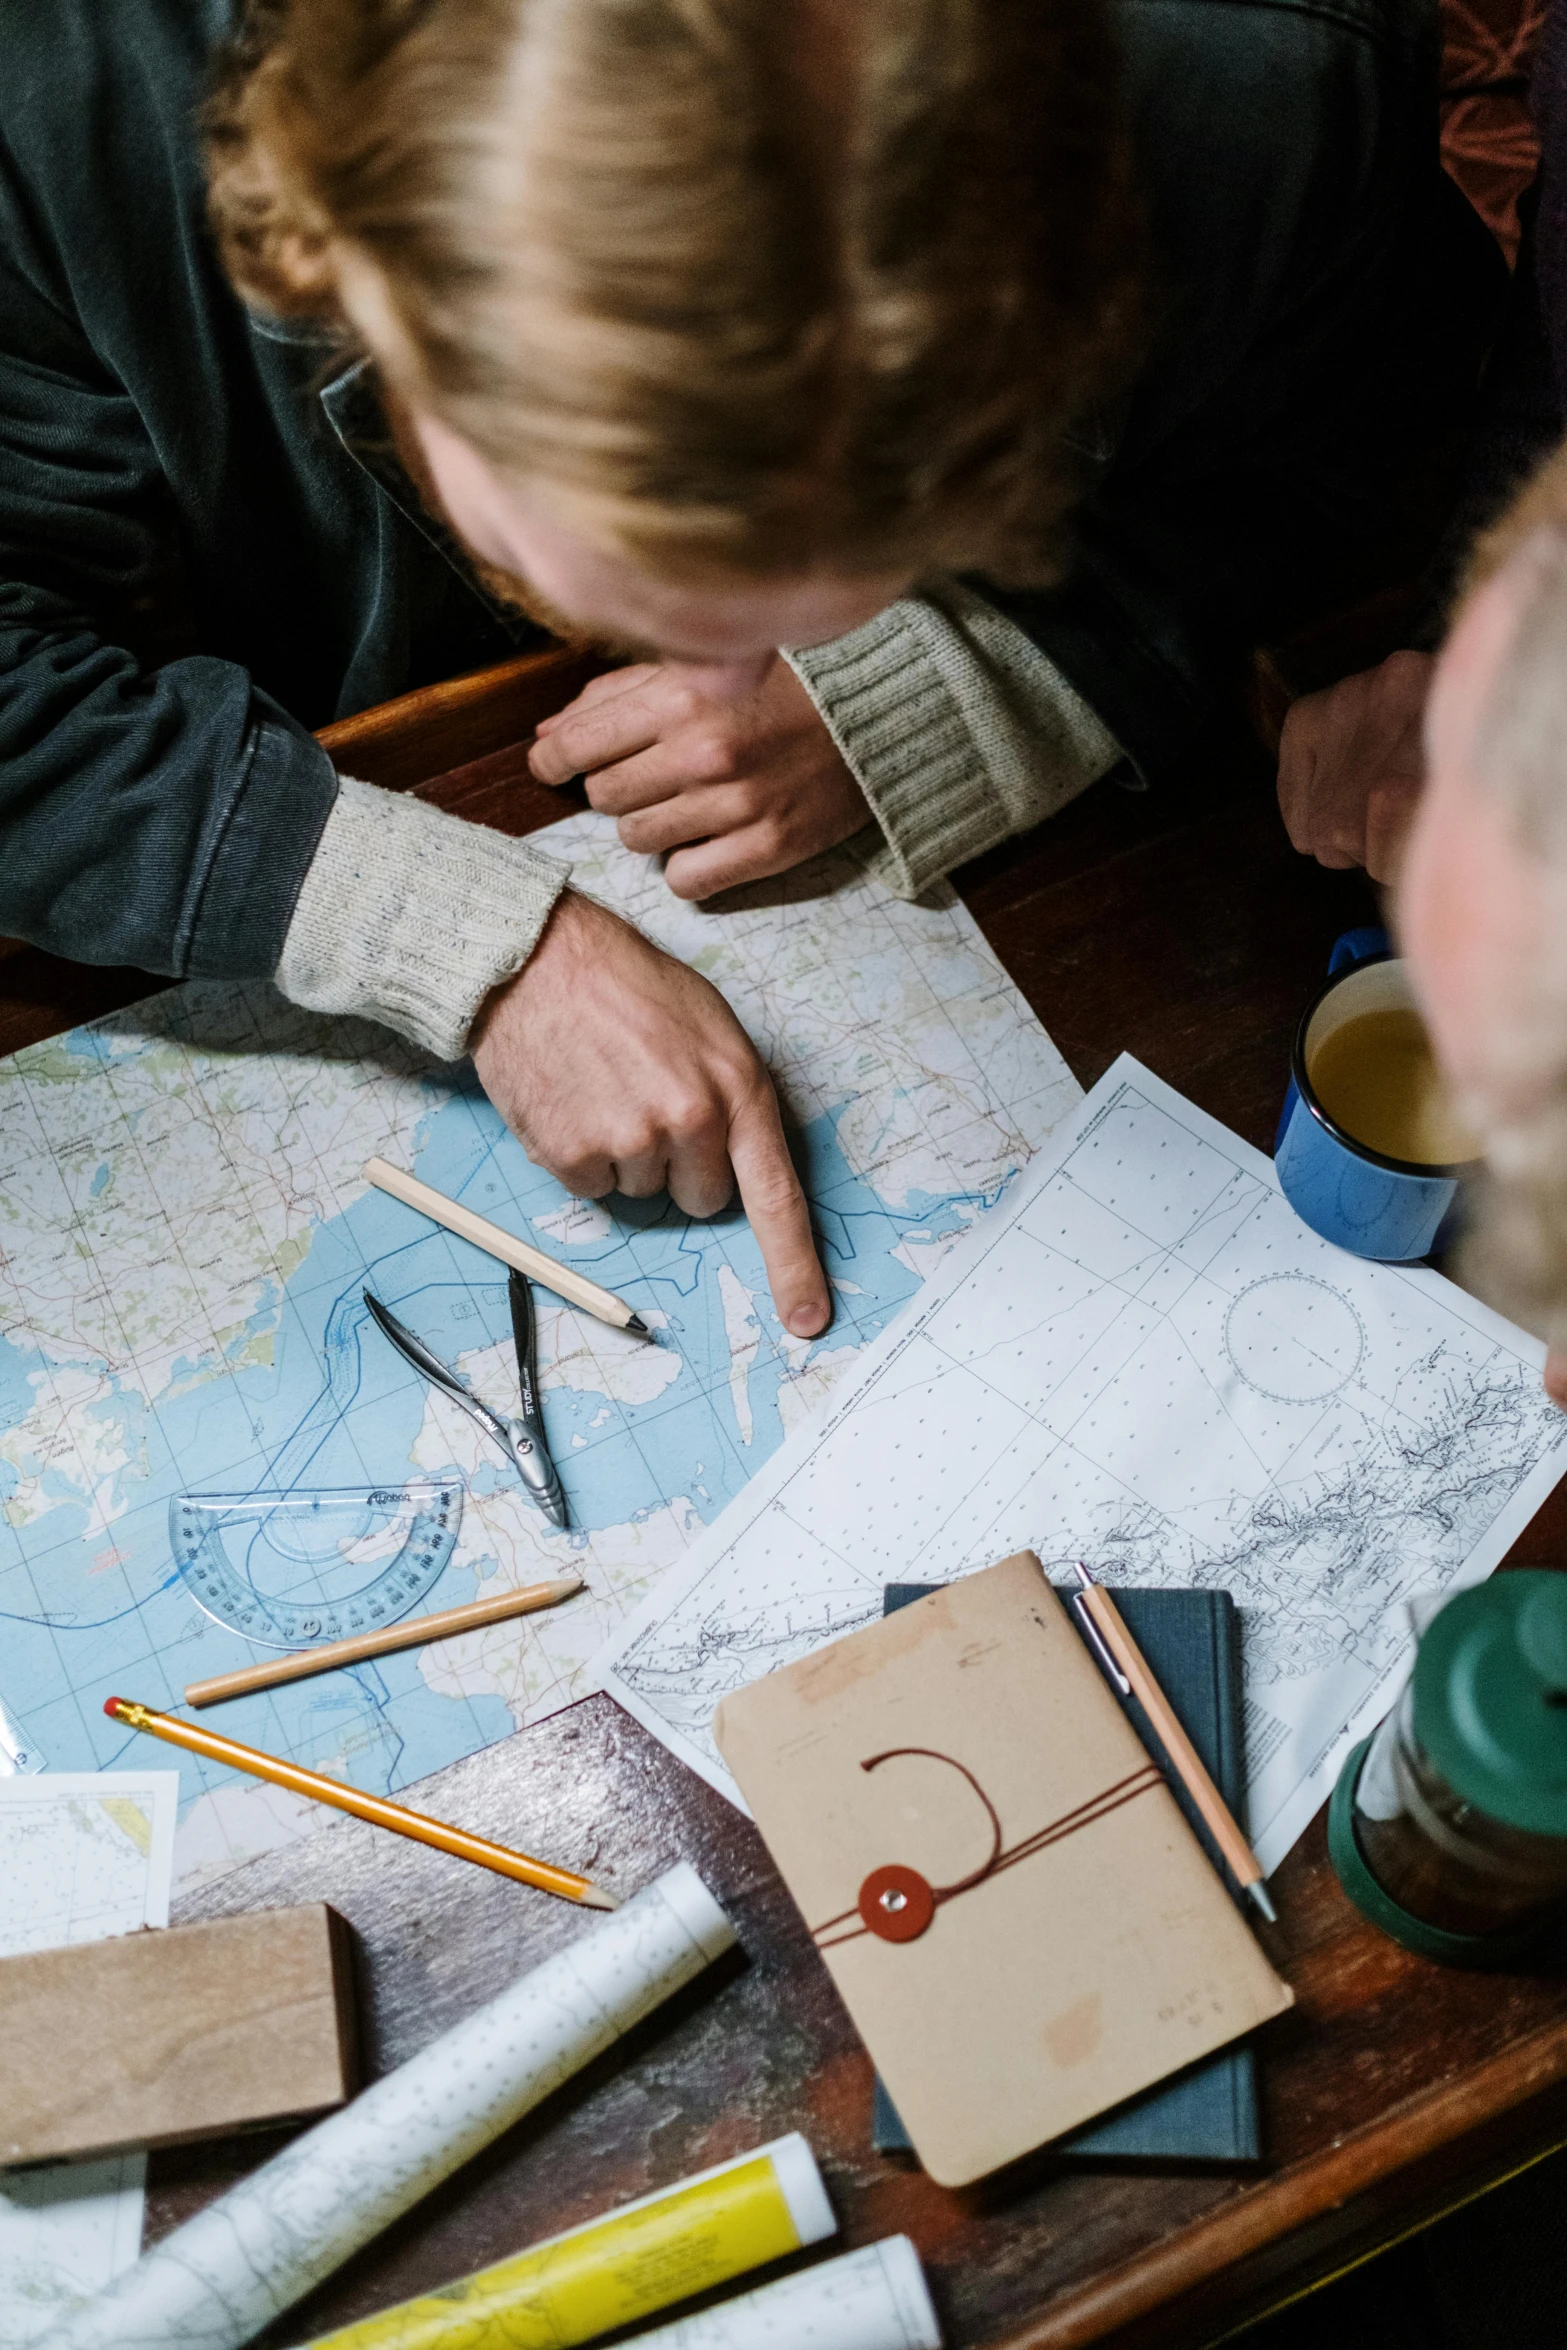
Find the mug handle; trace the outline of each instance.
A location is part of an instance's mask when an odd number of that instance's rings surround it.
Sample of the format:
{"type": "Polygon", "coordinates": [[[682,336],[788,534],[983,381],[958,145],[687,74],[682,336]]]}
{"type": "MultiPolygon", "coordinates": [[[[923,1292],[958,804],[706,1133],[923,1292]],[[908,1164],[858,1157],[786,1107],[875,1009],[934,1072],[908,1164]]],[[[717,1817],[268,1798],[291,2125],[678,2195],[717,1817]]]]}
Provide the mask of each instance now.
{"type": "Polygon", "coordinates": [[[1368,925],[1345,931],[1334,943],[1329,956],[1328,975],[1334,976],[1342,969],[1387,953],[1391,943],[1387,929],[1378,925],[1368,925]]]}
{"type": "MultiPolygon", "coordinates": [[[[1330,951],[1327,973],[1330,977],[1347,968],[1386,953],[1391,943],[1387,930],[1381,925],[1365,925],[1346,931],[1336,939],[1330,951]]],[[[1274,1152],[1276,1157],[1300,1094],[1291,1074],[1275,1135],[1274,1152]]]]}

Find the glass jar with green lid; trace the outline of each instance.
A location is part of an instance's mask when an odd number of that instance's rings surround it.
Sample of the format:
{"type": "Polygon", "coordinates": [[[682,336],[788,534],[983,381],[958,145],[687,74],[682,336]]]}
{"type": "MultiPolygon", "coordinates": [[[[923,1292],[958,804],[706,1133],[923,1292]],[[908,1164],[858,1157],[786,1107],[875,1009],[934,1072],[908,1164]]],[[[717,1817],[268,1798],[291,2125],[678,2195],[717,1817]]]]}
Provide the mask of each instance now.
{"type": "Polygon", "coordinates": [[[1419,1642],[1413,1674],[1398,1704],[1347,1762],[1330,1805],[1329,1849],[1340,1880],[1361,1912],[1409,1949],[1462,1964],[1523,1964],[1555,1942],[1567,1911],[1567,1573],[1518,1569],[1454,1596],[1431,1618],[1419,1642]]]}

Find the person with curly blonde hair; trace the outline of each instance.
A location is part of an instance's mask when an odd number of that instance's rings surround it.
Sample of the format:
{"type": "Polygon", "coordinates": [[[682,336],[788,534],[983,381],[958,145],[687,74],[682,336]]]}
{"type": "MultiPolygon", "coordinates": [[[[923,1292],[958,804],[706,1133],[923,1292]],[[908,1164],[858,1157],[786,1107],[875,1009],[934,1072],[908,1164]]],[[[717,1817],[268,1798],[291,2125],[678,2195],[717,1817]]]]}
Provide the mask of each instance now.
{"type": "Polygon", "coordinates": [[[253,0],[8,0],[0,116],[0,927],[70,954],[174,973],[269,974],[298,1003],[366,1014],[447,1055],[465,1051],[530,1152],[578,1193],[669,1191],[688,1213],[716,1211],[737,1180],[789,1330],[823,1328],[829,1302],[766,1071],[716,992],[581,896],[541,852],[336,773],[306,729],[534,641],[533,615],[638,655],[545,725],[532,759],[546,782],[581,772],[632,848],[663,855],[671,888],[702,897],[863,832],[905,893],[1053,811],[1110,769],[1153,783],[1199,751],[1249,641],[1336,592],[1385,537],[1407,467],[1462,406],[1486,325],[1494,255],[1436,163],[1433,0],[253,0]]]}

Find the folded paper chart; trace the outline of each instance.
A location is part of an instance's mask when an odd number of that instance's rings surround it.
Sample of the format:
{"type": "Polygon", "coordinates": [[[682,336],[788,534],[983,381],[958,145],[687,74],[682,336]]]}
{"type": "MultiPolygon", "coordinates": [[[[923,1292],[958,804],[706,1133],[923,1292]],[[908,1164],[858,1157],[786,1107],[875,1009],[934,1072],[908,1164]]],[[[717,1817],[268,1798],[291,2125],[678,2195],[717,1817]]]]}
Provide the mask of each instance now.
{"type": "Polygon", "coordinates": [[[945,2186],[966,2185],[1225,2045],[1292,2004],[1032,1555],[1024,1553],[928,1596],[725,1699],[713,1733],[928,2172],[945,2186]]]}
{"type": "Polygon", "coordinates": [[[1567,1422],[1541,1392],[1542,1346],[1430,1270],[1369,1264],[1329,1246],[1304,1227],[1280,1195],[1270,1162],[1124,1055],[995,1210],[953,1249],[920,1296],[656,1590],[599,1660],[601,1684],[725,1793],[737,1794],[710,1734],[713,1707],[732,1690],[879,1615],[887,1581],[942,1582],[1029,1547],[1060,1582],[1080,1557],[1110,1584],[1228,1589],[1243,1612],[1250,1837],[1266,1869],[1275,1867],[1324,1797],[1348,1748],[1385,1712],[1408,1660],[1407,1598],[1479,1579],[1495,1565],[1567,1468],[1567,1422]]]}

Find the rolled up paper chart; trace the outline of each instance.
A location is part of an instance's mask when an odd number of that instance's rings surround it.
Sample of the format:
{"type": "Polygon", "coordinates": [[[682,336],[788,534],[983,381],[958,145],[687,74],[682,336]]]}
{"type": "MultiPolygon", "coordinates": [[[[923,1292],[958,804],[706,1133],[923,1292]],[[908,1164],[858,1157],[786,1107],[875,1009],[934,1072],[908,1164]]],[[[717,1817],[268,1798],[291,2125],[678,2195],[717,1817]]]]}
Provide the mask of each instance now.
{"type": "Polygon", "coordinates": [[[308,2350],[476,2350],[568,2350],[831,2235],[837,2225],[811,2150],[797,2132],[611,2212],[598,2221],[544,2241],[459,2282],[317,2339],[308,2350]]]}
{"type": "Polygon", "coordinates": [[[33,2350],[235,2350],[720,1956],[736,1939],[729,1921],[693,1869],[681,1863],[283,2151],[149,2251],[107,2289],[48,2329],[33,2350]]]}
{"type": "Polygon", "coordinates": [[[840,2256],[636,2337],[626,2350],[941,2350],[941,2332],[916,2250],[907,2236],[897,2236],[840,2256]]]}

